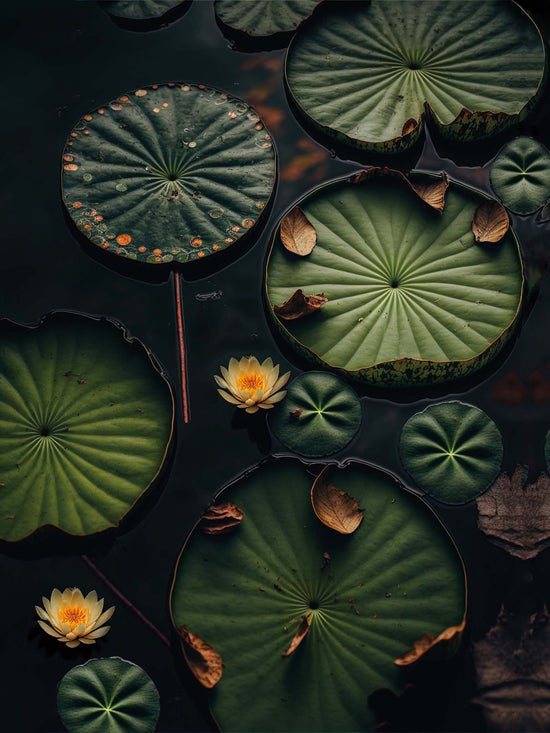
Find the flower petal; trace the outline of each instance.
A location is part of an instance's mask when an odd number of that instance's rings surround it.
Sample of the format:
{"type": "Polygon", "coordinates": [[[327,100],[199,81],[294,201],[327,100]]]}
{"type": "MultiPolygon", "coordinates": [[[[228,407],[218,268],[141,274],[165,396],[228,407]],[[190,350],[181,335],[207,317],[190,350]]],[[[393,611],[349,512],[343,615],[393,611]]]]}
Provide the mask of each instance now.
{"type": "Polygon", "coordinates": [[[40,607],[35,605],[35,609],[39,617],[44,621],[49,621],[49,617],[45,610],[40,607]]]}
{"type": "Polygon", "coordinates": [[[95,627],[97,621],[102,611],[104,603],[104,599],[100,599],[93,610],[90,612],[90,616],[88,622],[88,627],[91,628],[95,627]]]}
{"type": "Polygon", "coordinates": [[[98,603],[98,598],[97,593],[95,590],[91,590],[84,599],[84,603],[87,604],[90,609],[98,603]]]}
{"type": "Polygon", "coordinates": [[[44,621],[38,620],[38,623],[43,630],[44,631],[51,636],[56,637],[56,639],[59,635],[59,633],[52,628],[47,624],[44,621]]]}
{"type": "Polygon", "coordinates": [[[79,638],[74,640],[70,640],[66,642],[66,646],[70,648],[74,648],[78,646],[79,646],[80,642],[79,638]]]}
{"type": "Polygon", "coordinates": [[[71,601],[71,605],[76,606],[82,607],[84,604],[84,596],[79,588],[73,588],[71,601]]]}
{"type": "Polygon", "coordinates": [[[258,407],[262,408],[263,409],[271,409],[273,408],[273,404],[265,401],[261,403],[258,403],[258,407]]]}
{"type": "Polygon", "coordinates": [[[96,624],[97,627],[101,626],[112,617],[116,607],[114,606],[112,607],[111,607],[101,615],[96,624]]]}
{"type": "Polygon", "coordinates": [[[223,378],[228,384],[231,380],[230,374],[228,370],[228,369],[223,366],[220,366],[220,370],[223,378]]]}
{"type": "Polygon", "coordinates": [[[109,626],[102,626],[102,627],[95,630],[88,634],[87,634],[85,638],[90,639],[97,639],[102,637],[106,635],[109,631],[111,627],[109,626]]]}
{"type": "Polygon", "coordinates": [[[273,393],[277,391],[287,383],[290,376],[290,371],[288,371],[288,372],[281,376],[278,380],[274,386],[273,391],[273,393]]]}
{"type": "Polygon", "coordinates": [[[217,389],[218,393],[229,403],[239,405],[241,401],[240,401],[228,393],[220,389],[217,389]]]}
{"type": "Polygon", "coordinates": [[[272,370],[274,367],[273,361],[271,357],[268,357],[262,362],[261,367],[264,370],[272,370]]]}
{"type": "Polygon", "coordinates": [[[272,405],[276,403],[281,401],[286,396],[287,392],[288,391],[284,390],[271,395],[266,401],[265,399],[262,405],[272,405]]]}
{"type": "Polygon", "coordinates": [[[95,639],[91,639],[87,636],[84,637],[80,637],[79,639],[80,643],[85,644],[93,644],[95,643],[95,639]]]}
{"type": "Polygon", "coordinates": [[[49,613],[51,617],[57,618],[59,610],[62,600],[62,595],[60,591],[55,587],[51,595],[50,602],[50,609],[49,613]]]}
{"type": "Polygon", "coordinates": [[[217,375],[213,375],[217,385],[222,388],[229,389],[230,389],[229,384],[228,386],[227,382],[217,375]]]}
{"type": "Polygon", "coordinates": [[[51,615],[51,605],[49,599],[47,599],[44,595],[42,598],[42,602],[45,610],[48,615],[51,615]]]}
{"type": "Polygon", "coordinates": [[[258,405],[256,405],[252,407],[246,407],[245,412],[247,412],[249,414],[253,414],[257,412],[259,408],[258,405]]]}

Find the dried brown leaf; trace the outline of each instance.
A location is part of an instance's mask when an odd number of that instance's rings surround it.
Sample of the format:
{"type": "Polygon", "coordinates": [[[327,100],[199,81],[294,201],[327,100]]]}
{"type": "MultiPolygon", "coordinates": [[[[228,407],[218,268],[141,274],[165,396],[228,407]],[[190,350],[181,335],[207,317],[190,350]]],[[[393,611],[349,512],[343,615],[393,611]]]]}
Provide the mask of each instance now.
{"type": "Polygon", "coordinates": [[[213,688],[219,681],[222,676],[222,659],[218,652],[206,643],[203,639],[189,631],[186,626],[181,626],[178,630],[182,649],[184,657],[190,669],[201,685],[209,689],[213,688]]]}
{"type": "Polygon", "coordinates": [[[328,300],[323,293],[312,295],[305,295],[300,288],[294,292],[292,296],[280,306],[274,305],[273,310],[278,317],[283,320],[295,320],[309,315],[318,311],[328,300]]]}
{"type": "Polygon", "coordinates": [[[543,550],[550,546],[550,477],[542,473],[535,482],[525,486],[527,470],[518,466],[511,478],[506,474],[502,474],[488,491],[476,499],[478,514],[478,527],[492,543],[500,547],[510,554],[524,560],[533,558],[543,550]]]}
{"type": "Polygon", "coordinates": [[[446,177],[443,177],[436,181],[410,181],[411,188],[423,201],[442,214],[445,206],[445,195],[449,184],[446,177]]]}
{"type": "Polygon", "coordinates": [[[411,132],[418,126],[418,121],[414,118],[409,118],[404,124],[402,130],[401,136],[405,136],[411,132]]]}
{"type": "Polygon", "coordinates": [[[281,223],[280,230],[280,234],[281,240],[285,248],[289,251],[300,256],[304,256],[309,255],[315,246],[317,239],[316,231],[303,212],[300,208],[296,206],[285,216],[281,223]]]}
{"type": "Polygon", "coordinates": [[[224,534],[232,531],[239,526],[244,516],[242,510],[235,504],[231,502],[224,503],[210,506],[202,517],[200,528],[204,534],[213,535],[224,534]]]}
{"type": "Polygon", "coordinates": [[[348,494],[329,483],[326,477],[328,466],[318,476],[311,489],[311,500],[314,512],[320,521],[330,528],[342,534],[351,534],[358,528],[364,516],[364,510],[360,509],[357,501],[348,494]]]}
{"type": "Polygon", "coordinates": [[[291,642],[287,650],[282,655],[283,657],[287,657],[291,655],[298,647],[302,642],[306,636],[309,631],[311,623],[311,614],[306,614],[302,616],[300,625],[291,642]]]}
{"type": "Polygon", "coordinates": [[[436,637],[428,633],[424,635],[414,642],[414,647],[393,662],[399,666],[407,666],[415,662],[422,657],[430,650],[430,657],[437,656],[445,658],[453,654],[459,646],[465,626],[465,616],[461,623],[457,625],[448,627],[436,637]]]}
{"type": "Polygon", "coordinates": [[[506,211],[502,205],[495,201],[487,200],[478,206],[475,212],[472,223],[472,229],[476,243],[477,242],[495,243],[500,241],[508,231],[510,225],[508,216],[506,211]]]}

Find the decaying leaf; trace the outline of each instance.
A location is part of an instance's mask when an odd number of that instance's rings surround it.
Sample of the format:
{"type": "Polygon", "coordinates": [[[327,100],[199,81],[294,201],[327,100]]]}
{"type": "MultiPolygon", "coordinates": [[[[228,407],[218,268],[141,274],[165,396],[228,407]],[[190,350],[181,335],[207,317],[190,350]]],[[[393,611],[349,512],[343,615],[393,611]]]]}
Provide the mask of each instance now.
{"type": "Polygon", "coordinates": [[[181,626],[178,630],[182,649],[184,657],[190,669],[201,685],[209,689],[213,688],[219,681],[222,676],[222,659],[218,652],[209,645],[197,635],[189,631],[186,626],[181,626]]]}
{"type": "Polygon", "coordinates": [[[306,614],[302,616],[301,621],[299,627],[292,640],[287,650],[282,655],[283,657],[287,657],[291,655],[303,641],[309,631],[311,624],[311,614],[306,614]]]}
{"type": "Polygon", "coordinates": [[[305,295],[300,288],[294,292],[292,296],[280,306],[274,305],[273,309],[276,315],[281,319],[286,321],[298,319],[309,315],[318,311],[328,300],[323,293],[312,295],[305,295]]]}
{"type": "Polygon", "coordinates": [[[442,214],[445,206],[445,195],[449,184],[446,177],[443,177],[436,181],[410,181],[411,188],[424,202],[442,214]]]}
{"type": "Polygon", "coordinates": [[[525,560],[533,558],[543,550],[550,546],[550,477],[542,473],[533,484],[525,485],[528,470],[518,466],[511,478],[506,474],[502,474],[488,491],[476,499],[478,514],[478,525],[492,543],[500,547],[512,555],[525,560]]]}
{"type": "Polygon", "coordinates": [[[315,229],[301,209],[296,206],[285,216],[281,223],[280,230],[280,234],[281,240],[285,248],[289,251],[300,256],[304,256],[309,255],[315,246],[317,237],[315,229]]]}
{"type": "Polygon", "coordinates": [[[212,535],[224,534],[232,531],[239,526],[244,516],[242,510],[235,504],[231,502],[224,503],[210,506],[204,514],[201,520],[200,527],[201,531],[205,534],[212,535]]]}
{"type": "Polygon", "coordinates": [[[474,236],[476,242],[496,243],[502,239],[509,229],[510,222],[506,211],[502,205],[495,201],[487,200],[478,206],[474,215],[472,223],[472,229],[474,236]]]}
{"type": "Polygon", "coordinates": [[[472,701],[482,707],[489,729],[501,731],[550,731],[550,620],[546,606],[542,611],[534,614],[517,613],[513,614],[501,609],[496,624],[483,639],[474,643],[474,660],[477,673],[479,695],[472,701]]]}
{"type": "Polygon", "coordinates": [[[436,637],[428,633],[424,635],[414,642],[413,649],[408,651],[400,657],[394,660],[394,663],[399,666],[407,666],[417,661],[429,652],[430,658],[444,659],[453,655],[459,647],[466,621],[465,616],[461,623],[447,628],[436,637]]]}
{"type": "Polygon", "coordinates": [[[417,119],[413,118],[409,118],[404,124],[403,126],[401,135],[404,136],[408,134],[414,130],[418,125],[417,119]]]}
{"type": "Polygon", "coordinates": [[[342,534],[351,534],[357,529],[364,517],[364,510],[360,509],[356,500],[348,494],[328,482],[327,477],[328,465],[320,472],[311,489],[311,500],[314,512],[320,521],[328,527],[342,534]]]}

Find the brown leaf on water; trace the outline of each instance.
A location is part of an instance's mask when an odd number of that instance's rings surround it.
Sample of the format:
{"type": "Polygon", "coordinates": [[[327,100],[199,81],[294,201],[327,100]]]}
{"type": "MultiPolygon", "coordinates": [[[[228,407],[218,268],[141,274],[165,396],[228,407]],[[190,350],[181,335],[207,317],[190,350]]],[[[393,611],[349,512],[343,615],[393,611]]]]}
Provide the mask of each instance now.
{"type": "Polygon", "coordinates": [[[294,292],[292,296],[280,306],[274,305],[273,309],[275,313],[280,319],[285,321],[294,320],[307,316],[318,311],[328,300],[323,293],[315,295],[305,295],[300,288],[294,292]]]}
{"type": "Polygon", "coordinates": [[[210,506],[204,514],[201,520],[200,528],[203,533],[209,535],[213,535],[224,534],[232,531],[239,526],[244,516],[242,510],[235,504],[231,502],[224,503],[210,506]]]}
{"type": "Polygon", "coordinates": [[[315,246],[317,239],[316,231],[303,212],[300,208],[296,206],[285,216],[281,223],[280,230],[280,235],[282,243],[287,250],[297,255],[303,256],[309,255],[315,246]]]}
{"type": "Polygon", "coordinates": [[[222,659],[218,652],[197,635],[189,631],[186,626],[181,626],[178,630],[181,645],[184,657],[190,669],[201,685],[209,689],[213,688],[219,681],[222,676],[222,659]]]}
{"type": "Polygon", "coordinates": [[[311,614],[306,614],[302,616],[300,625],[293,638],[287,650],[281,655],[284,657],[289,657],[298,647],[302,642],[306,636],[309,631],[311,623],[311,614]]]}
{"type": "Polygon", "coordinates": [[[502,474],[488,491],[476,499],[478,514],[478,526],[491,542],[515,557],[525,560],[533,558],[543,550],[550,547],[550,476],[542,473],[534,483],[526,485],[527,469],[518,466],[511,477],[507,474],[502,474]]]}
{"type": "Polygon", "coordinates": [[[329,483],[326,477],[328,466],[321,471],[311,488],[311,500],[314,512],[321,522],[328,527],[342,534],[351,534],[358,528],[364,516],[364,510],[360,509],[357,501],[348,494],[329,483]]]}
{"type": "Polygon", "coordinates": [[[478,206],[475,212],[472,223],[472,229],[474,236],[476,242],[495,243],[500,241],[508,231],[510,225],[508,216],[506,211],[502,205],[495,201],[487,200],[478,206]]]}
{"type": "Polygon", "coordinates": [[[438,212],[442,213],[445,206],[445,195],[449,184],[446,177],[443,177],[436,181],[410,181],[411,188],[422,200],[438,212]]]}
{"type": "Polygon", "coordinates": [[[459,647],[462,636],[465,626],[465,616],[461,623],[457,625],[448,627],[436,637],[428,633],[424,635],[414,642],[414,647],[393,662],[398,666],[408,666],[423,657],[429,652],[429,658],[434,659],[443,660],[453,655],[459,647]]]}

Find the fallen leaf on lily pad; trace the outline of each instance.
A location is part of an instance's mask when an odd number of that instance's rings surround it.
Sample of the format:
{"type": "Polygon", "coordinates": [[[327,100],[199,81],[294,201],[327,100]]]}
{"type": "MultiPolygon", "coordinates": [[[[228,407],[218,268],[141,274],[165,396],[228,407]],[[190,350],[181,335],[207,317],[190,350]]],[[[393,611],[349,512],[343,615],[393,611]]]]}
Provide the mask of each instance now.
{"type": "Polygon", "coordinates": [[[218,652],[197,635],[189,631],[186,626],[181,626],[178,630],[182,649],[184,657],[192,673],[203,687],[211,689],[218,683],[222,676],[222,659],[218,652]]]}
{"type": "Polygon", "coordinates": [[[526,468],[518,466],[511,477],[503,473],[488,491],[476,499],[478,511],[478,526],[491,542],[515,557],[525,560],[533,558],[543,550],[550,546],[550,477],[546,474],[541,474],[535,482],[525,486],[527,474],[526,468]]]}
{"type": "Polygon", "coordinates": [[[488,200],[478,206],[474,215],[472,223],[472,229],[476,242],[487,243],[495,243],[500,241],[508,231],[510,223],[507,212],[503,206],[496,201],[488,200]]]}
{"type": "Polygon", "coordinates": [[[423,201],[440,213],[443,212],[445,205],[445,195],[449,184],[446,177],[443,177],[439,180],[434,182],[410,181],[411,188],[423,201]]]}
{"type": "Polygon", "coordinates": [[[285,216],[281,223],[280,230],[280,237],[285,248],[289,251],[300,256],[305,256],[311,253],[316,243],[317,236],[315,229],[301,209],[296,206],[285,216]]]}
{"type": "Polygon", "coordinates": [[[210,506],[205,513],[202,518],[200,526],[201,530],[204,534],[212,535],[225,534],[232,531],[240,525],[244,515],[237,505],[231,502],[224,503],[210,506]]]}
{"type": "Polygon", "coordinates": [[[323,293],[315,295],[305,295],[301,289],[297,289],[289,299],[284,302],[281,306],[274,305],[273,309],[276,315],[281,319],[286,321],[298,319],[309,315],[318,311],[328,300],[323,293]]]}
{"type": "Polygon", "coordinates": [[[358,503],[353,497],[328,482],[327,474],[331,467],[327,466],[321,472],[313,484],[311,491],[311,500],[314,512],[320,521],[326,526],[342,534],[351,534],[359,527],[364,516],[364,510],[360,509],[358,503]]]}
{"type": "Polygon", "coordinates": [[[395,664],[399,666],[407,666],[417,661],[429,652],[430,659],[445,659],[454,654],[460,643],[465,626],[465,616],[461,623],[455,626],[451,626],[446,629],[436,637],[428,633],[424,635],[414,642],[413,648],[395,660],[395,664]]]}
{"type": "Polygon", "coordinates": [[[291,642],[287,650],[282,655],[283,657],[287,657],[291,655],[298,647],[302,642],[306,636],[309,631],[311,624],[311,614],[306,614],[302,616],[301,622],[298,629],[291,642]]]}

